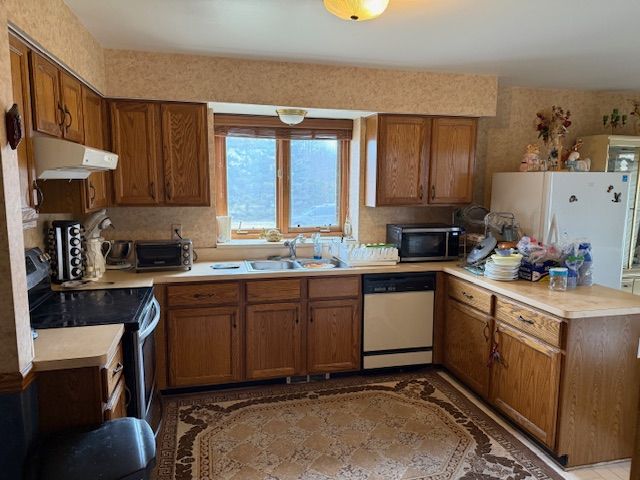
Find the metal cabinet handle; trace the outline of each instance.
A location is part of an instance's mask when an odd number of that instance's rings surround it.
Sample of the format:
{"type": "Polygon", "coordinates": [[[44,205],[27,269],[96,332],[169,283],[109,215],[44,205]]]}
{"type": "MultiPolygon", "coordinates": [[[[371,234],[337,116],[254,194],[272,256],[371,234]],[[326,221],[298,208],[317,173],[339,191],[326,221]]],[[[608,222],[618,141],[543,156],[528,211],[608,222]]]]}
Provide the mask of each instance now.
{"type": "Polygon", "coordinates": [[[471,300],[475,297],[473,295],[466,293],[468,292],[463,291],[461,292],[464,297],[470,300],[471,300]]]}
{"type": "Polygon", "coordinates": [[[483,329],[483,334],[486,342],[489,342],[490,338],[489,325],[489,321],[485,322],[485,326],[483,329]]]}
{"type": "Polygon", "coordinates": [[[124,367],[122,363],[118,362],[115,368],[113,369],[112,373],[112,377],[116,375],[122,371],[124,367]]]}
{"type": "Polygon", "coordinates": [[[171,200],[173,195],[171,183],[168,179],[166,182],[165,188],[166,186],[167,197],[170,201],[171,200]]]}
{"type": "Polygon", "coordinates": [[[149,184],[149,192],[153,200],[156,200],[156,194],[155,185],[153,181],[152,180],[149,184]]]}
{"type": "Polygon", "coordinates": [[[41,188],[40,188],[38,184],[34,179],[32,187],[35,192],[36,192],[37,202],[34,208],[37,212],[39,212],[42,206],[44,198],[44,195],[41,188]]]}
{"type": "Polygon", "coordinates": [[[195,295],[194,293],[194,298],[199,299],[206,298],[215,297],[215,294],[211,293],[196,293],[195,295]]]}
{"type": "Polygon", "coordinates": [[[421,184],[419,187],[419,199],[422,200],[423,198],[423,187],[421,184]]]}
{"type": "Polygon", "coordinates": [[[535,323],[534,321],[527,319],[520,315],[518,316],[518,320],[519,320],[525,323],[532,325],[536,324],[535,323]]]}
{"type": "Polygon", "coordinates": [[[232,326],[232,328],[236,329],[237,327],[237,320],[236,315],[232,315],[233,319],[232,326]]]}
{"type": "Polygon", "coordinates": [[[63,129],[65,122],[66,118],[66,114],[65,110],[60,102],[58,102],[57,108],[61,113],[61,118],[59,122],[58,121],[58,126],[62,129],[63,129]]]}
{"type": "Polygon", "coordinates": [[[67,114],[69,117],[69,121],[67,124],[66,122],[64,126],[67,130],[71,126],[73,122],[73,118],[70,111],[69,110],[65,104],[64,111],[65,115],[65,119],[67,114]]]}
{"type": "Polygon", "coordinates": [[[299,315],[297,311],[296,310],[295,317],[295,323],[298,324],[299,322],[299,315]]]}
{"type": "Polygon", "coordinates": [[[432,200],[435,199],[436,194],[435,189],[435,185],[432,185],[431,188],[431,198],[432,200]]]}

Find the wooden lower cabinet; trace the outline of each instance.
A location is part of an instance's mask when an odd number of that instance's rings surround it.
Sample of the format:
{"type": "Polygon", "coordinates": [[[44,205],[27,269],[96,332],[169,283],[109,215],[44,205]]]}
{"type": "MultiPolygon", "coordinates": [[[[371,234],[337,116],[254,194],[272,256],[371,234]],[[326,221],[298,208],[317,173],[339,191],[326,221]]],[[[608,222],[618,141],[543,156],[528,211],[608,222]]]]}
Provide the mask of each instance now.
{"type": "Polygon", "coordinates": [[[473,390],[484,397],[488,397],[489,389],[490,371],[488,367],[489,355],[491,347],[491,317],[478,311],[455,300],[449,299],[447,303],[446,318],[446,328],[444,334],[444,365],[473,390]]]}
{"type": "Polygon", "coordinates": [[[169,385],[173,387],[226,383],[241,380],[241,320],[239,308],[231,307],[222,307],[182,309],[170,310],[168,314],[167,337],[169,356],[169,385]]]}
{"type": "Polygon", "coordinates": [[[275,303],[273,304],[260,304],[247,306],[246,313],[246,379],[260,379],[293,376],[304,373],[303,340],[303,312],[300,303],[275,303]]]}
{"type": "Polygon", "coordinates": [[[40,432],[45,433],[56,432],[76,428],[94,427],[108,420],[126,416],[127,400],[122,350],[120,345],[103,367],[86,367],[37,372],[39,421],[40,432]]]}
{"type": "Polygon", "coordinates": [[[310,302],[308,309],[307,351],[307,367],[308,373],[328,373],[338,371],[356,370],[360,368],[361,344],[360,300],[329,300],[310,302]]]}
{"type": "Polygon", "coordinates": [[[555,442],[562,354],[559,350],[544,343],[501,322],[497,322],[494,341],[500,356],[494,361],[492,370],[491,397],[492,403],[523,428],[550,448],[554,448],[555,442]]]}

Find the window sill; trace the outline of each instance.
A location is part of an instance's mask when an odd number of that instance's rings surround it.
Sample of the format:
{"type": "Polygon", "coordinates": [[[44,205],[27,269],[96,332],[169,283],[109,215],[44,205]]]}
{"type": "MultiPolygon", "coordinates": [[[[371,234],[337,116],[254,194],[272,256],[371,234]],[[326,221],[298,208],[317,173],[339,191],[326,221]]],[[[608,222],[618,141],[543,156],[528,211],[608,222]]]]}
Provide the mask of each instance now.
{"type": "MultiPolygon", "coordinates": [[[[277,242],[269,242],[264,239],[233,239],[229,242],[221,243],[217,243],[216,247],[223,249],[261,248],[286,248],[283,243],[288,240],[286,238],[277,242]]],[[[328,243],[333,240],[341,238],[338,236],[323,236],[321,239],[321,243],[328,243]]],[[[302,247],[307,246],[311,247],[313,244],[308,237],[304,243],[297,244],[302,247]]]]}

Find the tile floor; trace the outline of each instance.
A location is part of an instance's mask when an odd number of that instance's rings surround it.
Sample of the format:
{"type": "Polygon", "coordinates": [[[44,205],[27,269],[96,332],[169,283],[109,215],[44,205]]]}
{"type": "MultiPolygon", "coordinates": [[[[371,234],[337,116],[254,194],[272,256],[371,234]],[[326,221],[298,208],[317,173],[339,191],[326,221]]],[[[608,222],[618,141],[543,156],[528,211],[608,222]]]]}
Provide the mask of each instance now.
{"type": "Polygon", "coordinates": [[[539,448],[525,436],[513,428],[507,423],[493,412],[487,408],[472,394],[452,377],[445,372],[440,372],[441,375],[446,378],[468,397],[477,406],[526,445],[567,480],[629,480],[630,476],[630,461],[624,461],[602,464],[586,468],[579,468],[568,471],[565,471],[558,466],[539,448]]]}

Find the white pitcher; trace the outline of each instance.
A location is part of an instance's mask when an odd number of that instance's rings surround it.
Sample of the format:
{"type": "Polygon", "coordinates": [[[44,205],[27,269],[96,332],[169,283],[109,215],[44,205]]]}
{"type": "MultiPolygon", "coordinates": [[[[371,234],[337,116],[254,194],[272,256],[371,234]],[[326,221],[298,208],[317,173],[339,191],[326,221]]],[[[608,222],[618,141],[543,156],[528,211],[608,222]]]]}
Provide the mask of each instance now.
{"type": "Polygon", "coordinates": [[[112,246],[110,242],[101,237],[96,238],[91,238],[86,240],[86,266],[84,279],[94,281],[100,279],[106,270],[106,257],[109,253],[112,246]]]}

